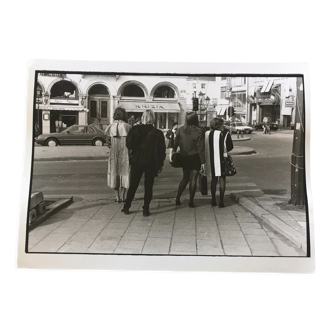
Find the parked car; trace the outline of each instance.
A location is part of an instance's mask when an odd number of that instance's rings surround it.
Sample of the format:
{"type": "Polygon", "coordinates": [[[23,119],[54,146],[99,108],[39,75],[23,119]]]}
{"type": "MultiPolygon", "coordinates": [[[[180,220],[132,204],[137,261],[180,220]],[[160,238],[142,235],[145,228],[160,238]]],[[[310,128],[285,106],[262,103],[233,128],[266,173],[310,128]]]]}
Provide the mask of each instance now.
{"type": "Polygon", "coordinates": [[[225,128],[226,128],[232,133],[236,132],[234,133],[242,132],[251,134],[253,130],[253,128],[249,126],[244,123],[240,122],[231,122],[227,121],[226,123],[225,121],[225,128]]]}
{"type": "MultiPolygon", "coordinates": [[[[270,130],[278,130],[279,128],[279,127],[278,123],[271,123],[269,124],[270,130]]],[[[260,123],[255,126],[255,130],[263,130],[263,124],[265,123],[261,122],[263,123],[260,123]]]]}
{"type": "Polygon", "coordinates": [[[49,147],[60,145],[74,145],[85,144],[97,146],[102,146],[106,141],[106,137],[103,131],[91,125],[73,125],[60,133],[56,133],[42,134],[35,138],[35,142],[41,145],[51,146],[49,147]]]}
{"type": "Polygon", "coordinates": [[[109,125],[110,124],[98,123],[95,123],[91,124],[92,126],[100,130],[105,131],[109,125]]]}

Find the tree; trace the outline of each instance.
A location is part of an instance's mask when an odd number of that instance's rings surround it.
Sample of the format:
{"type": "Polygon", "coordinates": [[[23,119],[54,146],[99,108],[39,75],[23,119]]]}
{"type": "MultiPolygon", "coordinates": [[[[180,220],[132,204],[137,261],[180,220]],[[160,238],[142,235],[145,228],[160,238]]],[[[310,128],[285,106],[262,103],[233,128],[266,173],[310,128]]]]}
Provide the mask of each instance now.
{"type": "Polygon", "coordinates": [[[304,131],[305,121],[304,104],[303,81],[302,77],[297,77],[297,89],[295,111],[295,123],[293,141],[293,148],[291,160],[291,198],[289,203],[295,205],[306,205],[306,194],[304,164],[304,136],[305,132],[304,131]]]}

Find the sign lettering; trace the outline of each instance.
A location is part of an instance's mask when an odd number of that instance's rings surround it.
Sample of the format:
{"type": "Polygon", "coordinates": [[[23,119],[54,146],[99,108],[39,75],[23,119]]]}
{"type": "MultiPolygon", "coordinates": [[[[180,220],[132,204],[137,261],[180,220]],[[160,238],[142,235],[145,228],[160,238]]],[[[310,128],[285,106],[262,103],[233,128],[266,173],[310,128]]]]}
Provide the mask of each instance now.
{"type": "Polygon", "coordinates": [[[79,104],[79,100],[77,99],[51,99],[50,102],[52,104],[73,104],[77,105],[79,104]]]}
{"type": "Polygon", "coordinates": [[[138,109],[164,109],[164,107],[160,105],[156,105],[150,104],[152,105],[140,104],[135,104],[135,108],[138,109]]]}

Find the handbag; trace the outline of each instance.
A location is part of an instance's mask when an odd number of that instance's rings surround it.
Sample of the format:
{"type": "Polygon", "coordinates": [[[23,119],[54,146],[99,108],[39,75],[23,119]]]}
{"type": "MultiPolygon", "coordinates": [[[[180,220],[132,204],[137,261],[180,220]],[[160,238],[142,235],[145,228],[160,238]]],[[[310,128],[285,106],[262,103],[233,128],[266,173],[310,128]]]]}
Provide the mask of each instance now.
{"type": "Polygon", "coordinates": [[[226,141],[228,133],[228,131],[225,136],[224,143],[224,161],[225,175],[228,176],[233,176],[238,173],[237,172],[233,163],[233,159],[232,158],[227,152],[226,141]]]}
{"type": "Polygon", "coordinates": [[[203,171],[202,170],[199,174],[199,179],[198,186],[200,191],[202,195],[206,195],[208,194],[208,190],[207,177],[203,171]]]}
{"type": "Polygon", "coordinates": [[[182,167],[182,160],[181,156],[179,152],[175,152],[172,156],[172,162],[170,162],[171,166],[175,168],[179,168],[182,167]]]}

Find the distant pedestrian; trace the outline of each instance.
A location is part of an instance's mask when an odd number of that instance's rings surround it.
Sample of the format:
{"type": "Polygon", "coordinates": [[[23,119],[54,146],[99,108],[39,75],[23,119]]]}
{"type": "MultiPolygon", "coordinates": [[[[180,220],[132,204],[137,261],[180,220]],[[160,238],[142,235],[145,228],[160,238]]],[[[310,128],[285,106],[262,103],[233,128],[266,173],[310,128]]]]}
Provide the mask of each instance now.
{"type": "Polygon", "coordinates": [[[107,181],[108,186],[114,189],[116,194],[116,202],[120,203],[126,200],[126,192],[129,187],[129,175],[130,171],[129,160],[129,152],[126,146],[126,138],[131,127],[127,122],[127,117],[125,109],[119,107],[115,109],[113,118],[114,120],[113,124],[109,125],[105,131],[110,149],[108,166],[107,181]]]}
{"type": "Polygon", "coordinates": [[[154,128],[155,118],[153,111],[148,110],[143,113],[141,120],[142,124],[133,126],[128,134],[126,145],[129,150],[131,150],[130,159],[131,170],[130,175],[130,179],[131,179],[126,201],[122,210],[125,214],[129,214],[129,210],[140,182],[143,172],[145,177],[144,185],[145,189],[144,195],[143,216],[149,216],[150,214],[149,208],[153,193],[154,178],[162,171],[166,154],[165,140],[162,131],[154,128]]]}
{"type": "Polygon", "coordinates": [[[181,157],[181,161],[183,172],[183,177],[179,185],[175,203],[180,206],[181,202],[180,199],[189,182],[189,187],[190,199],[188,204],[190,208],[195,207],[193,202],[196,190],[197,179],[200,169],[204,168],[205,158],[205,154],[204,135],[203,130],[199,127],[198,116],[195,112],[188,112],[186,116],[186,122],[184,126],[180,127],[177,131],[173,147],[170,152],[170,162],[172,162],[173,149],[175,153],[178,147],[180,148],[179,153],[181,157]]]}
{"type": "Polygon", "coordinates": [[[166,138],[169,140],[168,143],[168,148],[173,148],[174,142],[176,136],[176,132],[178,128],[178,122],[174,122],[172,128],[173,129],[169,129],[166,134],[166,138]]]}
{"type": "Polygon", "coordinates": [[[135,124],[135,119],[134,115],[131,115],[131,116],[128,121],[129,125],[132,126],[135,124]]]}
{"type": "Polygon", "coordinates": [[[219,118],[215,118],[211,120],[210,125],[211,130],[206,132],[205,137],[205,145],[206,161],[205,170],[207,177],[211,179],[211,191],[212,197],[211,202],[211,206],[217,206],[216,197],[216,191],[218,182],[219,182],[220,194],[220,198],[218,203],[218,207],[220,208],[224,207],[224,195],[226,187],[226,175],[225,168],[224,159],[227,155],[227,153],[233,149],[233,144],[229,130],[225,128],[223,124],[223,120],[219,118]],[[226,152],[225,149],[225,144],[226,146],[226,152]]]}
{"type": "Polygon", "coordinates": [[[139,125],[143,124],[142,123],[140,118],[136,118],[134,125],[134,126],[139,125]]]}

